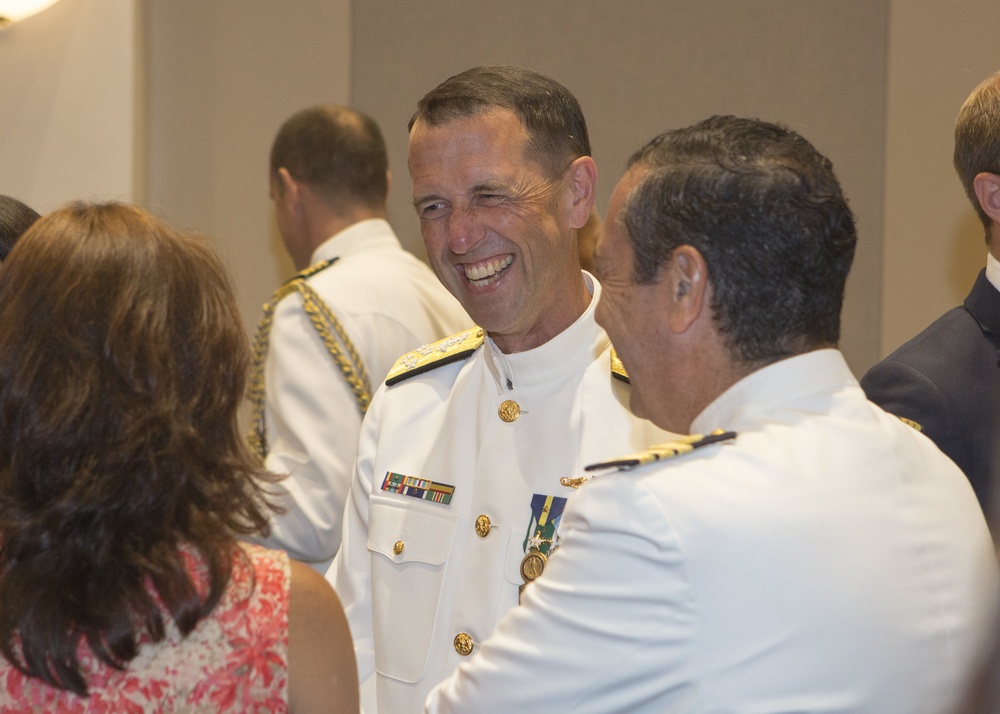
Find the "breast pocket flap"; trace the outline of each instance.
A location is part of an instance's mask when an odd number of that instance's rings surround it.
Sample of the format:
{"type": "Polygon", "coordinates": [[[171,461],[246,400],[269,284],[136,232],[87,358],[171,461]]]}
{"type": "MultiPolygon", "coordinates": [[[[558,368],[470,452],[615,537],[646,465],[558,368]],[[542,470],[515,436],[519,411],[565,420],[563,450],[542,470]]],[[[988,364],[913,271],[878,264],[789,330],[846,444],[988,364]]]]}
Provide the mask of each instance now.
{"type": "Polygon", "coordinates": [[[375,500],[371,505],[370,514],[368,548],[370,552],[377,553],[396,563],[422,563],[433,566],[440,566],[446,562],[453,543],[457,518],[449,514],[435,513],[409,507],[393,502],[375,500]]]}

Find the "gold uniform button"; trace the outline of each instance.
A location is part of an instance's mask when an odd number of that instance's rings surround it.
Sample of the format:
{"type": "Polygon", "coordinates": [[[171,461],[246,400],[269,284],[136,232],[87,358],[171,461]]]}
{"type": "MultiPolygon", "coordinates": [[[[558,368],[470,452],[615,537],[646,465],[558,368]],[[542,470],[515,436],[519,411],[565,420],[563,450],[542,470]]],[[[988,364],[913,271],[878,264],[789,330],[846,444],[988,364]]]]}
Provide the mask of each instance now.
{"type": "Polygon", "coordinates": [[[403,541],[397,541],[393,547],[393,553],[398,556],[404,549],[404,545],[403,541]]]}
{"type": "Polygon", "coordinates": [[[519,404],[513,400],[505,400],[498,409],[498,414],[502,421],[509,423],[515,421],[519,416],[521,412],[519,404]]]}
{"type": "Polygon", "coordinates": [[[485,539],[490,533],[491,529],[491,519],[486,515],[484,514],[477,517],[475,524],[475,531],[478,536],[485,539]]]}
{"type": "Polygon", "coordinates": [[[463,632],[455,636],[454,641],[454,647],[457,653],[463,657],[471,654],[474,648],[474,644],[471,636],[463,632]]]}

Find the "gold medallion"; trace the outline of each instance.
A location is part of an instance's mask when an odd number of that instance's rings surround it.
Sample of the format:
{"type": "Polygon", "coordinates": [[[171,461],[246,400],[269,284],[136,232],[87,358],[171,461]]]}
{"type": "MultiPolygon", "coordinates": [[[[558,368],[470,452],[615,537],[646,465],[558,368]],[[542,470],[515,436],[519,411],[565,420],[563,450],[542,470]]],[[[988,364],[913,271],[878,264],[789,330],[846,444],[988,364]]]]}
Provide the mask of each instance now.
{"type": "Polygon", "coordinates": [[[520,574],[525,583],[531,582],[541,575],[547,563],[547,556],[537,549],[531,548],[525,555],[520,564],[520,574]]]}
{"type": "Polygon", "coordinates": [[[477,517],[475,524],[475,531],[478,536],[485,539],[490,533],[491,529],[491,519],[486,515],[484,514],[477,517]]]}
{"type": "Polygon", "coordinates": [[[403,541],[397,541],[393,547],[393,553],[398,556],[404,549],[404,545],[403,541]]]}
{"type": "Polygon", "coordinates": [[[515,421],[519,416],[521,411],[518,403],[513,400],[505,400],[498,409],[498,413],[502,421],[509,423],[515,421]]]}

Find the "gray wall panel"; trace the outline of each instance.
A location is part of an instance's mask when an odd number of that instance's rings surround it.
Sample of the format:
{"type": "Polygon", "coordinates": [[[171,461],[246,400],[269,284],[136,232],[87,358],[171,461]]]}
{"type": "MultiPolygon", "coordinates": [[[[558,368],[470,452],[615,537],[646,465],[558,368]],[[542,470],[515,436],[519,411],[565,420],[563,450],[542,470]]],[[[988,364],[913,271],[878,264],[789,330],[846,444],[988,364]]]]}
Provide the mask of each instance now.
{"type": "Polygon", "coordinates": [[[776,0],[626,1],[510,0],[502,4],[427,0],[417,3],[353,1],[352,103],[378,118],[386,134],[396,182],[391,197],[391,217],[402,238],[413,251],[422,254],[417,223],[412,212],[406,168],[406,123],[419,97],[448,76],[480,63],[513,63],[532,67],[561,81],[578,96],[586,114],[600,174],[598,204],[602,212],[629,153],[654,134],[717,113],[734,113],[783,122],[802,133],[834,161],[858,219],[860,241],[845,308],[842,346],[853,368],[859,373],[878,358],[880,260],[885,112],[887,2],[866,0],[776,0]]]}

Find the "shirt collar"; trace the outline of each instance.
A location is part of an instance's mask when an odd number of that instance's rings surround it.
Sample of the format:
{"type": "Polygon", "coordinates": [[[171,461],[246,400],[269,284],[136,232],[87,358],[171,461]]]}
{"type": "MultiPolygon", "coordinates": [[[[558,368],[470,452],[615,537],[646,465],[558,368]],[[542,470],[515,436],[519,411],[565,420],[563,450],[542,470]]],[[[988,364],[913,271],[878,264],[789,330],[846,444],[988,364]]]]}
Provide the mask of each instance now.
{"type": "Polygon", "coordinates": [[[693,421],[691,427],[692,433],[708,434],[715,429],[741,431],[762,423],[766,414],[768,421],[772,420],[775,408],[790,404],[802,398],[847,387],[858,387],[857,381],[838,349],[820,349],[780,360],[756,371],[734,384],[704,409],[693,421]]]}
{"type": "Polygon", "coordinates": [[[990,253],[987,254],[986,276],[988,281],[1000,292],[1000,262],[990,253]]]}
{"type": "Polygon", "coordinates": [[[595,309],[601,293],[601,286],[593,276],[583,270],[586,286],[592,297],[588,306],[578,319],[560,333],[542,345],[527,351],[510,354],[504,354],[491,339],[487,337],[486,361],[502,389],[530,387],[560,379],[573,372],[585,370],[608,347],[609,339],[603,329],[595,321],[595,309]]]}
{"type": "Polygon", "coordinates": [[[353,253],[378,247],[393,246],[402,248],[391,227],[385,219],[373,218],[363,220],[353,224],[321,243],[314,251],[311,257],[310,265],[336,258],[344,258],[353,253]]]}

